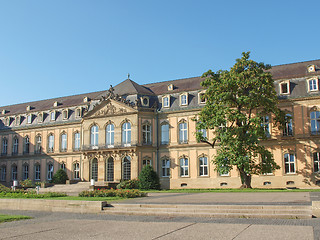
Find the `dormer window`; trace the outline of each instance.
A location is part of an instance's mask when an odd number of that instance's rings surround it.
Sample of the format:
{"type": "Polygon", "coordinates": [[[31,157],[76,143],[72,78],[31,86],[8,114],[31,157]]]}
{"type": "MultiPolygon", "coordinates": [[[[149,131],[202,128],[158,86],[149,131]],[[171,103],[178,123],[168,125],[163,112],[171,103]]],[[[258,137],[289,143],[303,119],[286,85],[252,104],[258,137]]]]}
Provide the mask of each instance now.
{"type": "Polygon", "coordinates": [[[174,88],[173,84],[168,84],[168,91],[172,91],[174,88]]]}
{"type": "Polygon", "coordinates": [[[290,81],[284,81],[286,82],[282,82],[279,84],[280,90],[280,94],[290,94],[290,81]]]}
{"type": "Polygon", "coordinates": [[[32,114],[28,114],[30,115],[27,115],[27,124],[31,124],[32,122],[32,114]]]}
{"type": "Polygon", "coordinates": [[[10,117],[6,117],[8,118],[5,118],[5,125],[8,126],[10,125],[10,117]]]}
{"type": "Polygon", "coordinates": [[[15,123],[16,125],[20,125],[21,121],[20,123],[21,119],[20,116],[16,116],[15,119],[15,123]]]}
{"type": "Polygon", "coordinates": [[[4,115],[4,113],[5,115],[7,111],[4,109],[0,112],[4,115]]]}
{"type": "Polygon", "coordinates": [[[26,107],[26,111],[30,111],[31,110],[31,106],[29,105],[26,107]]]}
{"type": "Polygon", "coordinates": [[[54,111],[53,110],[50,114],[50,119],[51,121],[55,121],[56,119],[56,112],[54,111]]]}
{"type": "Polygon", "coordinates": [[[142,106],[148,107],[149,105],[149,97],[148,97],[144,96],[146,97],[141,97],[141,102],[142,106]]]}
{"type": "Polygon", "coordinates": [[[64,110],[63,109],[62,115],[63,113],[63,118],[64,120],[68,119],[68,109],[64,110]]]}
{"type": "Polygon", "coordinates": [[[180,105],[181,105],[183,106],[188,105],[188,93],[184,93],[180,95],[180,105]]]}
{"type": "Polygon", "coordinates": [[[43,113],[39,113],[38,116],[38,122],[41,123],[43,122],[43,113]]]}
{"type": "Polygon", "coordinates": [[[199,92],[198,97],[198,102],[201,104],[205,104],[206,102],[205,92],[203,91],[201,92],[199,92]]]}
{"type": "Polygon", "coordinates": [[[58,101],[55,101],[53,105],[55,107],[57,107],[59,105],[58,101]]]}
{"type": "Polygon", "coordinates": [[[82,108],[77,108],[75,112],[76,116],[76,118],[80,118],[82,115],[82,108]]]}
{"type": "Polygon", "coordinates": [[[318,83],[318,79],[316,78],[311,78],[313,79],[309,79],[307,80],[308,84],[308,91],[312,92],[313,91],[317,91],[319,90],[318,83]]]}
{"type": "Polygon", "coordinates": [[[166,107],[164,108],[169,107],[170,107],[170,96],[163,96],[162,101],[163,107],[166,107]]]}
{"type": "Polygon", "coordinates": [[[315,65],[309,65],[307,69],[308,69],[308,72],[315,72],[316,70],[315,65]]]}
{"type": "Polygon", "coordinates": [[[91,100],[87,97],[84,97],[83,100],[84,103],[86,103],[90,101],[91,100]]]}

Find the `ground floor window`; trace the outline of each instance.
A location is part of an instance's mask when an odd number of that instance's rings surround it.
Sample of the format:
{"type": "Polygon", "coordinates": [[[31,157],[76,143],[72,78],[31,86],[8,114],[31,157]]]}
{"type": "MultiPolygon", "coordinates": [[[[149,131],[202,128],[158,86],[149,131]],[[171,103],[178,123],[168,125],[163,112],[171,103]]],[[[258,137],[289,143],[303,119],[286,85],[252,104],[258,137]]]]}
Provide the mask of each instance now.
{"type": "Polygon", "coordinates": [[[54,168],[53,169],[53,164],[51,163],[50,162],[47,166],[47,178],[48,180],[52,180],[54,168]]]}
{"type": "Polygon", "coordinates": [[[207,157],[200,157],[199,160],[199,175],[202,176],[208,176],[208,161],[207,157]]]}
{"type": "Polygon", "coordinates": [[[142,163],[142,167],[149,166],[153,165],[151,163],[151,159],[144,159],[142,163]]]}
{"type": "Polygon", "coordinates": [[[107,173],[106,180],[109,181],[114,181],[114,161],[112,157],[111,157],[107,160],[106,167],[107,171],[105,172],[107,173]]]}
{"type": "Polygon", "coordinates": [[[91,179],[95,179],[93,180],[98,181],[98,161],[95,157],[92,161],[91,168],[91,179]]]}
{"type": "Polygon", "coordinates": [[[125,156],[127,157],[124,157],[122,164],[122,179],[125,180],[130,180],[131,178],[131,158],[129,156],[125,156]]]}
{"type": "Polygon", "coordinates": [[[17,180],[17,166],[16,165],[12,165],[12,180],[17,180]]]}
{"type": "Polygon", "coordinates": [[[320,153],[318,152],[317,152],[313,153],[314,171],[315,172],[319,172],[320,168],[320,155],[319,157],[320,153]]]}
{"type": "Polygon", "coordinates": [[[23,164],[23,180],[25,180],[29,178],[29,165],[25,164],[24,166],[23,164]]]}
{"type": "Polygon", "coordinates": [[[180,175],[181,177],[185,177],[189,176],[189,167],[188,158],[180,158],[180,175]]]}
{"type": "Polygon", "coordinates": [[[168,159],[163,159],[162,162],[162,177],[170,177],[170,160],[168,159]]]}
{"type": "Polygon", "coordinates": [[[80,177],[80,164],[78,163],[74,163],[73,168],[74,173],[73,176],[74,174],[74,179],[79,179],[80,177]]]}
{"type": "Polygon", "coordinates": [[[39,181],[41,176],[40,175],[41,171],[40,173],[41,169],[39,164],[36,164],[35,167],[35,181],[39,181]]]}
{"type": "Polygon", "coordinates": [[[295,168],[296,170],[295,163],[295,158],[294,154],[291,154],[287,153],[284,155],[285,167],[285,172],[286,174],[295,173],[295,168]]]}
{"type": "Polygon", "coordinates": [[[6,167],[4,164],[2,167],[1,165],[0,174],[0,180],[2,181],[6,181],[6,167]]]}
{"type": "Polygon", "coordinates": [[[60,168],[65,171],[66,171],[66,165],[63,161],[60,165],[60,168]]]}

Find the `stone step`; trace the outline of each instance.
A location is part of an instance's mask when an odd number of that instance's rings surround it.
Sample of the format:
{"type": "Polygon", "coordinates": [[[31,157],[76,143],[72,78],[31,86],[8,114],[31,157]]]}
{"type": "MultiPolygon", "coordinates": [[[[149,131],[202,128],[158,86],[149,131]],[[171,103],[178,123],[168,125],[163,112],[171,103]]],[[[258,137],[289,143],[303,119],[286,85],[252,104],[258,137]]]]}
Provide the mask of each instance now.
{"type": "Polygon", "coordinates": [[[172,215],[181,216],[206,217],[234,217],[239,218],[243,217],[274,218],[312,218],[312,213],[311,206],[286,206],[254,205],[187,205],[149,204],[112,204],[103,209],[105,213],[116,214],[141,215],[163,215],[174,216],[172,215]]]}

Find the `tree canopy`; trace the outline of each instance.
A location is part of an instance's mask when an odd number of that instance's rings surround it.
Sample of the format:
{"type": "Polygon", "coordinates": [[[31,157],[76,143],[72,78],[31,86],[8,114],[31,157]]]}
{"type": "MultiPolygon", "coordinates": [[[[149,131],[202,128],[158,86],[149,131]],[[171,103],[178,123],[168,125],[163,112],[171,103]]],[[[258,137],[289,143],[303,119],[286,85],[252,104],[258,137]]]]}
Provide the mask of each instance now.
{"type": "Polygon", "coordinates": [[[203,74],[204,80],[201,85],[207,90],[205,91],[206,104],[196,118],[198,130],[196,136],[198,141],[205,142],[213,147],[217,146],[217,154],[214,158],[213,162],[218,172],[223,173],[227,173],[235,166],[240,174],[243,188],[251,188],[251,175],[256,174],[267,173],[279,167],[274,160],[271,152],[262,145],[261,141],[269,137],[268,135],[270,118],[273,124],[280,128],[284,126],[285,122],[285,113],[277,107],[278,99],[275,90],[271,73],[267,71],[271,66],[263,63],[259,63],[250,59],[250,52],[243,52],[241,58],[236,60],[236,62],[229,71],[225,70],[221,70],[214,72],[210,70],[203,74]],[[201,129],[208,129],[213,130],[215,136],[211,139],[206,138],[202,133],[201,129]]]}

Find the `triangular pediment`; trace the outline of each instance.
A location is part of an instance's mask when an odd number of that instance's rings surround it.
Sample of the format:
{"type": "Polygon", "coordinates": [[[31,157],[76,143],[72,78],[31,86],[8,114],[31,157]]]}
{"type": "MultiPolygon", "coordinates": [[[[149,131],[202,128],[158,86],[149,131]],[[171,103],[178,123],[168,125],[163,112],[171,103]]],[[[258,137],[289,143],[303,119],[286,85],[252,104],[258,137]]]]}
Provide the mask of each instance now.
{"type": "Polygon", "coordinates": [[[90,118],[94,117],[113,116],[126,114],[130,113],[137,112],[137,110],[131,107],[124,103],[116,101],[117,100],[108,99],[106,100],[105,100],[98,105],[93,108],[92,110],[87,113],[85,117],[90,117],[90,118]]]}

